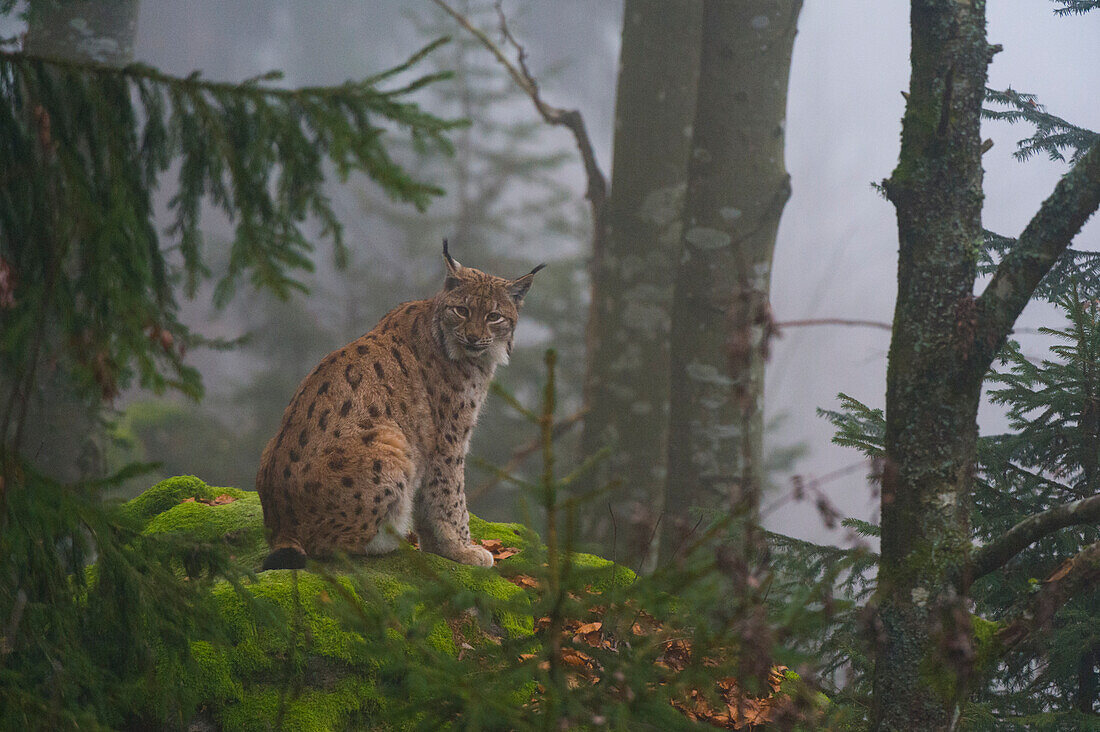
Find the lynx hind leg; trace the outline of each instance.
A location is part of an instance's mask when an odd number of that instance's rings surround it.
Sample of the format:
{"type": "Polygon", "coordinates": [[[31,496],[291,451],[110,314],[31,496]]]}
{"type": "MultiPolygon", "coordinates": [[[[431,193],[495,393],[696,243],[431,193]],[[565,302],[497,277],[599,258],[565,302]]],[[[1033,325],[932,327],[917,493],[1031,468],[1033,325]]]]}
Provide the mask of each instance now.
{"type": "Polygon", "coordinates": [[[492,567],[494,562],[492,554],[484,547],[472,543],[469,531],[469,515],[466,505],[461,469],[450,466],[435,466],[426,478],[414,501],[414,521],[421,549],[468,565],[492,567]]]}
{"type": "Polygon", "coordinates": [[[410,454],[410,446],[402,433],[394,427],[380,426],[365,431],[361,437],[362,445],[349,456],[356,469],[344,472],[335,478],[344,499],[336,507],[335,526],[338,537],[337,548],[350,553],[376,555],[395,551],[412,523],[412,499],[415,464],[410,454]]]}

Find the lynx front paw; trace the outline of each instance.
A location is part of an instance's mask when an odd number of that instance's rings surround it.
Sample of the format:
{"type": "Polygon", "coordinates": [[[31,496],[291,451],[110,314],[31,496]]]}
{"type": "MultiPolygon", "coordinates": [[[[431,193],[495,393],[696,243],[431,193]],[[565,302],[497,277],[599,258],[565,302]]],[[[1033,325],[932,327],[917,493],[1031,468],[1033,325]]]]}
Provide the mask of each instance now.
{"type": "Polygon", "coordinates": [[[494,566],[494,559],[492,553],[480,545],[468,545],[461,553],[458,559],[461,563],[475,566],[490,567],[494,566]]]}

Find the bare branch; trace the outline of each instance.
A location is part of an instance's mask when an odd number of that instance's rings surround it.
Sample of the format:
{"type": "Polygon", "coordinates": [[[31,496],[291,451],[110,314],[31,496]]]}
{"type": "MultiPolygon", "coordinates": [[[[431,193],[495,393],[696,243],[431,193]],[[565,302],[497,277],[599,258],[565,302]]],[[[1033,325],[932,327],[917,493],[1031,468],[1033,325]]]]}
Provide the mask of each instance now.
{"type": "Polygon", "coordinates": [[[988,285],[978,300],[978,323],[976,344],[984,356],[973,364],[984,373],[999,347],[1041,280],[1069,245],[1086,221],[1100,206],[1100,144],[1095,144],[1062,178],[1023,231],[1016,244],[1002,260],[988,285]]]}
{"type": "Polygon", "coordinates": [[[821,318],[817,319],[807,319],[776,322],[775,327],[781,330],[790,327],[823,326],[830,325],[864,327],[868,327],[887,330],[892,330],[892,325],[886,322],[854,319],[832,318],[821,318]]]}
{"type": "Polygon", "coordinates": [[[511,62],[502,49],[464,16],[442,0],[431,0],[449,15],[491,52],[506,69],[515,82],[531,99],[539,114],[548,124],[566,127],[573,134],[585,168],[588,183],[586,195],[594,211],[594,222],[598,227],[602,226],[602,213],[607,197],[607,186],[606,179],[598,163],[580,111],[562,109],[548,104],[542,99],[537,82],[526,65],[526,51],[517,41],[510,30],[500,2],[496,4],[502,33],[507,42],[517,51],[518,65],[511,62]]]}
{"type": "Polygon", "coordinates": [[[972,555],[972,578],[977,579],[1003,566],[1021,551],[1039,539],[1063,528],[1075,525],[1100,523],[1100,494],[1091,497],[1065,504],[1031,516],[1017,524],[998,539],[977,549],[972,555]]]}
{"type": "Polygon", "coordinates": [[[1010,650],[1034,633],[1049,627],[1055,613],[1077,593],[1094,588],[1100,580],[1100,541],[1091,545],[1066,561],[1042,583],[1040,589],[1029,598],[1023,610],[996,633],[995,639],[1003,650],[1010,650]]]}
{"type": "MultiPolygon", "coordinates": [[[[839,326],[866,327],[892,331],[892,324],[884,321],[877,321],[856,319],[834,318],[818,318],[816,319],[804,319],[774,322],[774,327],[780,330],[790,327],[839,326]]],[[[1043,332],[1036,328],[1014,328],[1009,332],[1015,334],[1039,334],[1043,332]]]]}

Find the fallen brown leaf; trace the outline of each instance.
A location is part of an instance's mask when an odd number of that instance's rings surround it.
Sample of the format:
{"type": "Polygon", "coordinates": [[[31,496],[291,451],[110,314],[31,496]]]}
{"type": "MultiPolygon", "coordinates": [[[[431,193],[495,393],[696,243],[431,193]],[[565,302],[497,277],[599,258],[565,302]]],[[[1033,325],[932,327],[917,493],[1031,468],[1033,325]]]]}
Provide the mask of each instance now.
{"type": "Polygon", "coordinates": [[[539,583],[535,578],[528,575],[518,574],[507,579],[513,583],[524,588],[535,589],[539,587],[539,583]]]}

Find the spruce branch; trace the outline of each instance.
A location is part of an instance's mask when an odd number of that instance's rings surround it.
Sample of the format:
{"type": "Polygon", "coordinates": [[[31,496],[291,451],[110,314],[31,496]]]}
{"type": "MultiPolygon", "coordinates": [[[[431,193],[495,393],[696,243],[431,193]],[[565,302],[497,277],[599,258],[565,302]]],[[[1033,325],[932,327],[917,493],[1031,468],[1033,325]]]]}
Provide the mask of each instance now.
{"type": "Polygon", "coordinates": [[[1074,14],[1082,14],[1100,8],[1100,0],[1051,0],[1062,6],[1054,10],[1056,15],[1063,16],[1074,14]]]}
{"type": "Polygon", "coordinates": [[[1100,580],[1100,541],[1089,546],[1060,565],[1041,585],[1038,590],[1028,599],[1023,608],[996,633],[995,638],[1002,652],[1011,650],[1030,636],[1049,627],[1056,612],[1078,593],[1093,589],[1100,580]]]}
{"type": "Polygon", "coordinates": [[[1022,122],[1034,125],[1035,131],[1032,136],[1019,141],[1013,156],[1022,162],[1040,153],[1046,153],[1051,160],[1064,162],[1068,151],[1070,163],[1076,163],[1100,137],[1097,133],[1069,122],[1047,111],[1044,105],[1040,104],[1035,95],[1019,92],[1011,88],[1002,91],[986,88],[986,101],[1006,109],[983,108],[982,114],[985,119],[1006,121],[1012,124],[1022,122]]]}
{"type": "MultiPolygon", "coordinates": [[[[199,222],[205,203],[223,211],[236,229],[215,288],[215,303],[224,305],[243,279],[283,297],[305,288],[299,274],[313,269],[314,241],[304,224],[317,221],[320,237],[332,241],[337,267],[347,260],[342,228],[325,189],[332,169],[343,179],[353,172],[364,173],[395,199],[422,209],[443,190],[413,177],[389,154],[387,137],[400,131],[417,145],[451,149],[446,133],[465,122],[435,117],[405,96],[448,75],[433,72],[387,89],[376,85],[410,68],[446,41],[440,38],[384,73],[331,87],[280,88],[270,85],[280,77],[272,72],[238,84],[203,80],[197,72],[181,78],[138,64],[122,67],[0,49],[0,177],[21,183],[0,187],[0,256],[20,282],[11,305],[0,312],[0,367],[17,375],[33,370],[35,320],[43,316],[56,325],[55,352],[62,372],[93,402],[110,398],[135,381],[157,393],[171,387],[197,398],[202,393],[198,372],[183,361],[186,349],[202,342],[178,319],[178,291],[193,297],[200,282],[212,278],[199,222]],[[155,225],[153,191],[174,166],[178,187],[168,206],[172,221],[163,233],[155,225]],[[56,287],[50,287],[50,251],[63,252],[56,287]]],[[[11,418],[5,415],[0,436],[7,443],[11,418]]]]}
{"type": "Polygon", "coordinates": [[[1059,506],[1028,517],[1014,526],[997,540],[982,546],[972,554],[972,579],[978,579],[1000,568],[1022,551],[1039,539],[1065,527],[1084,524],[1094,524],[1100,522],[1100,494],[1059,506]]]}
{"type": "Polygon", "coordinates": [[[1095,144],[1063,177],[1021,234],[1016,244],[1000,262],[992,279],[978,299],[978,322],[974,343],[983,355],[973,365],[984,374],[1003,341],[1011,331],[1013,324],[1041,281],[1068,247],[1073,238],[1100,204],[1100,144],[1095,144]]]}

